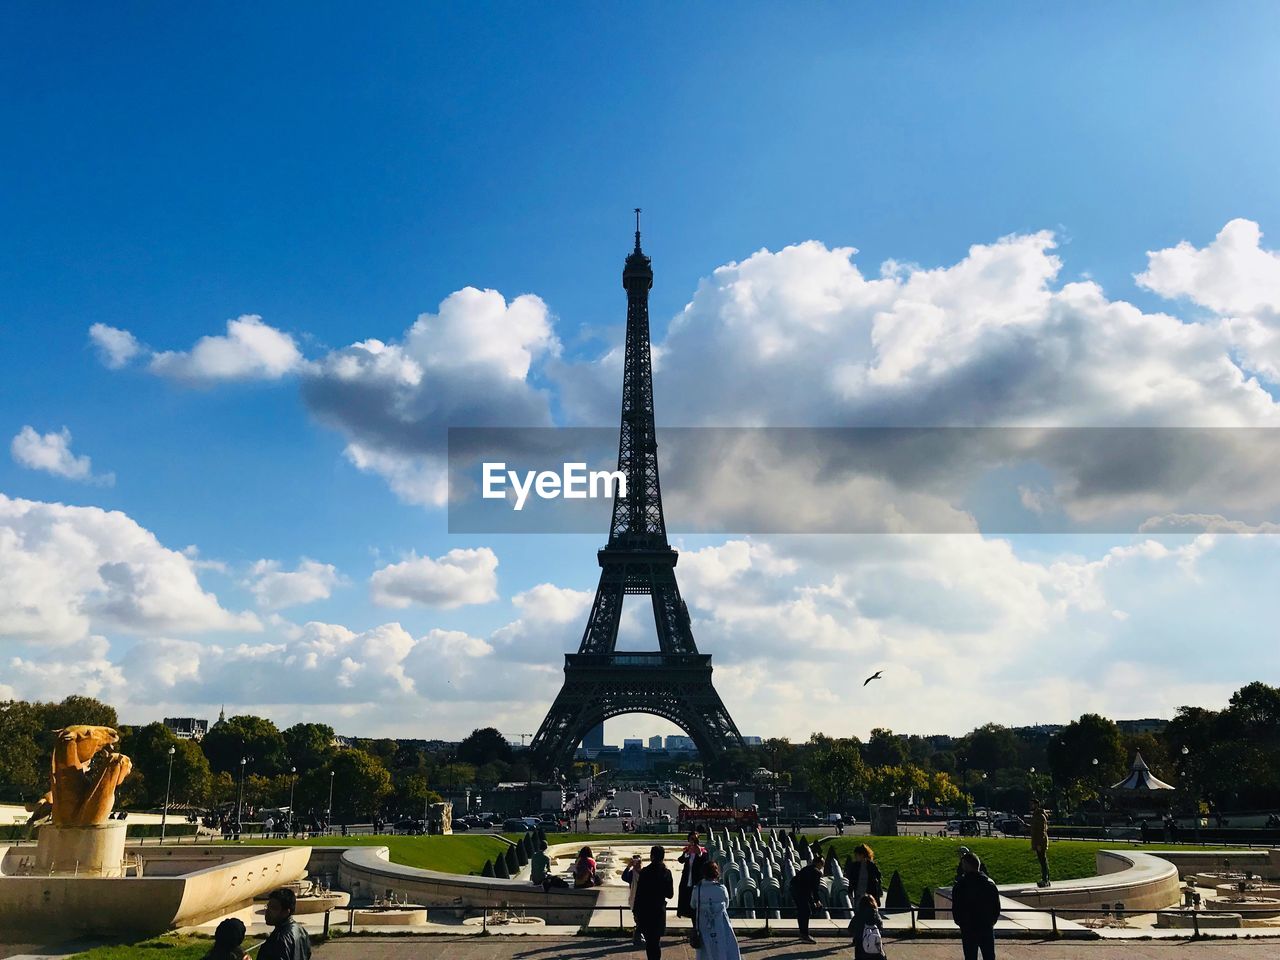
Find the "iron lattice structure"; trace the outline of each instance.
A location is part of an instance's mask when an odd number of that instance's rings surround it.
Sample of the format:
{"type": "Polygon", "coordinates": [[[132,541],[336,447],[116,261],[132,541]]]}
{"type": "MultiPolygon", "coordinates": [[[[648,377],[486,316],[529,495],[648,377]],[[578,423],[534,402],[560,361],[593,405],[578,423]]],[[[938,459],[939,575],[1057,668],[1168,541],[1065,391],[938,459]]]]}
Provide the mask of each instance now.
{"type": "Polygon", "coordinates": [[[667,541],[658,469],[647,297],[654,281],[650,258],[641,251],[638,215],[634,250],[626,259],[622,279],[627,295],[627,322],[618,463],[626,478],[627,496],[615,498],[607,545],[596,554],[602,573],[578,653],[565,656],[565,683],[530,745],[538,766],[567,768],[581,739],[591,729],[611,716],[639,712],[661,716],[681,728],[693,739],[704,761],[714,761],[743,740],[712,683],[711,655],[699,654],[691,630],[690,617],[674,576],[678,555],[667,541]],[[660,652],[618,652],[615,647],[625,595],[651,596],[660,652]]]}

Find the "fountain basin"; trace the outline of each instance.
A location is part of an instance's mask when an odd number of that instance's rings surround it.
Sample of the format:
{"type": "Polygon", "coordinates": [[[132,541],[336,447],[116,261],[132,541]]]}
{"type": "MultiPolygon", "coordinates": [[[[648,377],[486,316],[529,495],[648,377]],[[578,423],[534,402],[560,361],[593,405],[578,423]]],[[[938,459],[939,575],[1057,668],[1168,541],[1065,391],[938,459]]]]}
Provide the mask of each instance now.
{"type": "Polygon", "coordinates": [[[425,905],[415,904],[400,904],[392,906],[371,905],[353,910],[353,922],[358,925],[367,925],[406,926],[423,925],[427,923],[427,911],[425,905]]]}

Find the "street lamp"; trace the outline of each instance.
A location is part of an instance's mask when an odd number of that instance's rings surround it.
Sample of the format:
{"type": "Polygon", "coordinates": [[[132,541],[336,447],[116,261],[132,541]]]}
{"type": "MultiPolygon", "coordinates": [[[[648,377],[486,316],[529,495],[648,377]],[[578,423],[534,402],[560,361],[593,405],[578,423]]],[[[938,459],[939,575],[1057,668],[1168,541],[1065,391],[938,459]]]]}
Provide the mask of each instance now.
{"type": "Polygon", "coordinates": [[[992,829],[990,799],[990,790],[988,782],[988,773],[983,770],[981,777],[983,782],[984,802],[987,813],[987,835],[992,837],[992,829]]]}
{"type": "Polygon", "coordinates": [[[237,840],[241,831],[244,784],[245,771],[248,759],[242,756],[240,760],[240,771],[235,830],[237,840]]]}
{"type": "Polygon", "coordinates": [[[171,744],[167,751],[168,757],[168,769],[165,800],[162,816],[162,820],[160,842],[163,843],[166,835],[167,821],[167,815],[169,806],[173,764],[176,751],[176,747],[171,744]]]}
{"type": "Polygon", "coordinates": [[[290,770],[291,776],[291,780],[289,802],[288,827],[290,836],[292,836],[294,831],[294,795],[297,779],[296,774],[297,770],[296,766],[291,766],[290,770]]]}
{"type": "Polygon", "coordinates": [[[331,770],[331,779],[329,795],[326,818],[326,832],[327,834],[331,826],[332,814],[333,793],[336,771],[331,770]]]}
{"type": "MultiPolygon", "coordinates": [[[[1192,791],[1193,813],[1193,819],[1195,834],[1195,842],[1200,843],[1200,807],[1198,791],[1192,791]]],[[[1188,745],[1183,745],[1180,751],[1182,757],[1185,758],[1189,756],[1190,752],[1188,745]]],[[[1188,776],[1187,780],[1193,779],[1188,776]]]]}

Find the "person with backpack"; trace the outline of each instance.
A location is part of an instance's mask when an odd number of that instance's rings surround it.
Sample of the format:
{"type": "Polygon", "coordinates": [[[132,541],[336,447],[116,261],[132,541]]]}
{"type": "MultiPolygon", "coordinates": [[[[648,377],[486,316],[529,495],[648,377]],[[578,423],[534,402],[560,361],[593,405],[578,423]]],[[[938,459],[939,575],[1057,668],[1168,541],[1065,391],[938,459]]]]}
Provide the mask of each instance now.
{"type": "Polygon", "coordinates": [[[883,921],[878,908],[878,898],[868,892],[859,897],[851,925],[853,936],[855,960],[874,960],[885,957],[883,938],[883,921]]]}
{"type": "Polygon", "coordinates": [[[704,960],[741,960],[740,949],[728,915],[728,893],[720,881],[721,870],[718,863],[709,859],[694,893],[695,928],[697,932],[695,942],[696,956],[704,960]]]}
{"type": "Polygon", "coordinates": [[[964,960],[977,960],[980,951],[983,960],[995,960],[994,927],[1000,915],[1000,896],[995,883],[981,869],[981,861],[970,851],[961,858],[962,877],[953,887],[951,894],[953,918],[960,930],[964,960]]]}

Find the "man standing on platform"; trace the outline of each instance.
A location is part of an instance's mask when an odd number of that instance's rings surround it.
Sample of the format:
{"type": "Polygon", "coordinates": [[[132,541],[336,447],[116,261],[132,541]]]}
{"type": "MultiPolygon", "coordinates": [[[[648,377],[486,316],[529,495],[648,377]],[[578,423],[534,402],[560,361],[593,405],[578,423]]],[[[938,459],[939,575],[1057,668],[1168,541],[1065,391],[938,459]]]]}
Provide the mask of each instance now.
{"type": "Polygon", "coordinates": [[[1048,823],[1047,816],[1040,801],[1033,801],[1030,826],[1030,840],[1031,848],[1038,860],[1041,870],[1041,880],[1037,886],[1044,887],[1050,886],[1050,877],[1047,859],[1048,831],[1048,823]]]}
{"type": "Polygon", "coordinates": [[[820,906],[821,881],[824,871],[824,864],[819,854],[814,852],[810,863],[797,872],[791,882],[791,894],[795,907],[799,936],[802,943],[816,943],[809,931],[810,920],[814,910],[820,906]]]}

